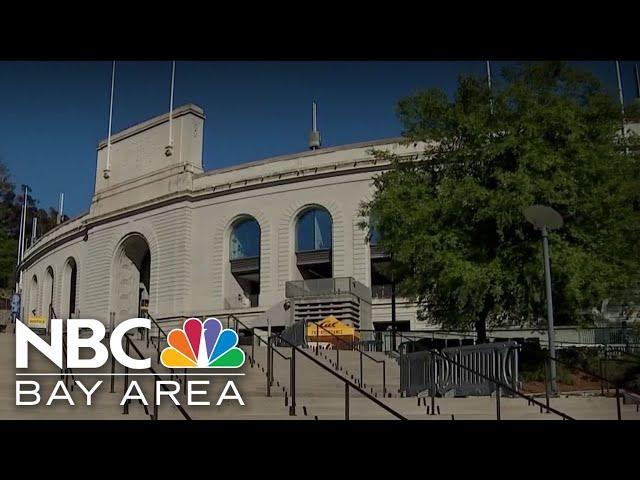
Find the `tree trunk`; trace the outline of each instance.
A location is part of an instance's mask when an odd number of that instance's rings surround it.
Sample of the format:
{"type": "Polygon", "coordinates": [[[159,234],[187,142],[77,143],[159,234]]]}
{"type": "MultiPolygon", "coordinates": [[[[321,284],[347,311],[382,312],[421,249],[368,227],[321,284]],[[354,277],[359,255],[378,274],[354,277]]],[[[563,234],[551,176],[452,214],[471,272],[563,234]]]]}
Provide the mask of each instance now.
{"type": "Polygon", "coordinates": [[[492,311],[494,304],[493,298],[486,296],[484,301],[484,305],[483,310],[479,313],[477,321],[475,323],[475,327],[477,335],[477,344],[488,343],[487,335],[486,330],[487,320],[491,311],[492,311]]]}
{"type": "Polygon", "coordinates": [[[479,344],[483,343],[487,343],[486,326],[486,317],[484,318],[479,320],[475,322],[475,327],[477,335],[477,339],[476,343],[479,344]]]}

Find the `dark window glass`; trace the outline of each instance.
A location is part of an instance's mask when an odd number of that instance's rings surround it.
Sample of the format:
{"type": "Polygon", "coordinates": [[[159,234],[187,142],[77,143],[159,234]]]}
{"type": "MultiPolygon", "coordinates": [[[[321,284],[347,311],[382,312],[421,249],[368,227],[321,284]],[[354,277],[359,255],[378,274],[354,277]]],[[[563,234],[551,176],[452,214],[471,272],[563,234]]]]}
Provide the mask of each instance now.
{"type": "Polygon", "coordinates": [[[316,208],[305,211],[298,219],[296,233],[297,242],[296,247],[297,252],[332,249],[332,223],[330,215],[326,210],[316,208]]]}
{"type": "Polygon", "coordinates": [[[381,235],[379,231],[375,226],[376,225],[370,225],[369,230],[369,244],[373,246],[378,245],[381,239],[381,235]]]}
{"type": "Polygon", "coordinates": [[[230,256],[231,260],[252,257],[256,257],[260,255],[260,228],[256,220],[252,219],[240,220],[235,224],[231,235],[230,256]]]}

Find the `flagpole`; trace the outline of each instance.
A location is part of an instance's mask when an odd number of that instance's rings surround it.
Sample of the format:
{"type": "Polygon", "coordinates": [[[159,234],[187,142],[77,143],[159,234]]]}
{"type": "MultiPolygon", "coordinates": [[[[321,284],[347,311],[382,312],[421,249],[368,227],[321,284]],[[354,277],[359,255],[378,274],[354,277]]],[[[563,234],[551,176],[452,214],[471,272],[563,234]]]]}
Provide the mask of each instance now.
{"type": "Polygon", "coordinates": [[[486,59],[487,79],[488,84],[490,99],[490,111],[493,116],[493,100],[491,97],[492,82],[491,79],[491,70],[490,61],[486,59]]]}
{"type": "MultiPolygon", "coordinates": [[[[24,212],[25,206],[24,208],[24,201],[21,207],[21,211],[19,221],[19,238],[17,244],[17,256],[16,268],[17,270],[21,262],[22,254],[22,241],[24,232],[23,231],[23,222],[24,212]]],[[[16,277],[16,292],[19,292],[22,282],[21,283],[22,276],[22,271],[20,270],[18,279],[16,277]]]]}
{"type": "Polygon", "coordinates": [[[621,118],[622,126],[622,133],[623,139],[625,136],[625,125],[624,121],[625,117],[624,103],[624,99],[622,83],[619,61],[615,61],[616,67],[618,87],[619,98],[620,102],[622,119],[621,118]]]}
{"type": "MultiPolygon", "coordinates": [[[[24,243],[26,235],[26,225],[27,209],[28,187],[26,184],[25,187],[22,212],[20,223],[19,249],[18,264],[19,265],[21,264],[24,257],[24,243]]],[[[23,274],[22,269],[20,269],[19,276],[19,282],[18,289],[22,292],[22,286],[23,274]]]]}
{"type": "Polygon", "coordinates": [[[116,63],[115,60],[112,63],[112,68],[111,91],[110,96],[109,119],[108,132],[107,155],[106,164],[103,173],[104,178],[107,179],[110,177],[110,161],[111,141],[112,123],[113,101],[114,92],[115,74],[115,67],[116,63]]]}
{"type": "Polygon", "coordinates": [[[487,76],[488,86],[490,90],[492,86],[491,81],[491,72],[490,61],[487,60],[486,62],[487,76]]]}
{"type": "Polygon", "coordinates": [[[173,145],[173,138],[172,117],[174,97],[175,66],[176,62],[174,60],[172,63],[172,70],[171,81],[170,96],[169,119],[169,143],[167,147],[165,152],[166,156],[172,155],[173,145]]]}

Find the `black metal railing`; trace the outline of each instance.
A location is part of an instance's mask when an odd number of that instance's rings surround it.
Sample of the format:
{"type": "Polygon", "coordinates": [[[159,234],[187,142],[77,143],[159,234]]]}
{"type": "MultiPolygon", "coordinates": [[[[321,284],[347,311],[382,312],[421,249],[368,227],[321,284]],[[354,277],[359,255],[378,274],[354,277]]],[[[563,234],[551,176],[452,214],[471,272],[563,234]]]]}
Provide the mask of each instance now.
{"type": "Polygon", "coordinates": [[[264,343],[267,348],[267,356],[266,387],[267,397],[271,397],[271,391],[274,381],[274,377],[275,365],[273,359],[274,353],[281,357],[285,361],[291,361],[291,357],[286,356],[274,347],[273,335],[266,340],[255,334],[255,327],[250,327],[236,317],[236,316],[232,314],[227,316],[227,328],[230,328],[231,319],[234,323],[234,329],[237,333],[239,324],[247,331],[251,333],[251,348],[250,363],[252,367],[255,363],[255,339],[257,338],[259,343],[264,343]]]}
{"type": "Polygon", "coordinates": [[[404,353],[400,358],[400,391],[407,396],[417,395],[426,390],[442,395],[452,391],[454,395],[473,396],[487,396],[495,391],[494,383],[472,374],[468,370],[457,368],[452,362],[444,361],[434,357],[431,351],[438,351],[446,358],[454,358],[455,361],[491,375],[508,384],[513,388],[517,388],[518,370],[518,351],[519,345],[515,342],[499,342],[501,343],[463,346],[444,348],[440,350],[433,349],[416,351],[409,353],[404,353]]]}
{"type": "MultiPolygon", "coordinates": [[[[557,413],[550,406],[550,398],[555,392],[550,391],[551,380],[550,376],[550,362],[552,361],[566,366],[572,369],[576,372],[584,374],[600,381],[601,387],[601,392],[604,396],[604,385],[606,384],[608,390],[612,384],[615,389],[617,416],[618,420],[622,420],[621,413],[620,398],[622,397],[621,392],[623,385],[618,381],[610,379],[603,375],[599,375],[591,371],[576,367],[576,366],[542,351],[541,352],[544,357],[544,368],[545,400],[544,408],[548,414],[550,412],[557,413]]],[[[640,393],[628,387],[623,389],[640,396],[640,393]]],[[[488,336],[487,338],[495,341],[496,339],[503,340],[498,337],[488,336]]],[[[517,396],[523,396],[527,397],[519,391],[517,396]]],[[[508,390],[515,391],[511,386],[508,390]]],[[[405,345],[404,347],[405,351],[409,345],[405,345]]],[[[532,402],[539,405],[539,402],[532,402]]],[[[450,360],[452,364],[456,363],[450,360]]],[[[600,368],[602,374],[602,365],[600,368]]],[[[620,360],[611,359],[615,361],[620,360]]]]}
{"type": "MultiPolygon", "coordinates": [[[[157,333],[155,345],[156,349],[156,363],[160,365],[160,360],[162,343],[162,339],[168,343],[168,335],[152,315],[147,311],[145,315],[152,323],[156,328],[157,333]]],[[[152,337],[150,334],[150,329],[145,329],[146,333],[146,345],[148,349],[150,342],[153,344],[152,337]]],[[[186,369],[183,369],[182,383],[183,387],[183,393],[186,393],[186,373],[186,369]]],[[[176,373],[174,368],[170,368],[171,376],[170,378],[180,381],[180,377],[176,373]]]]}
{"type": "MultiPolygon", "coordinates": [[[[329,367],[286,339],[279,335],[273,334],[265,340],[259,336],[255,335],[255,327],[249,327],[232,314],[227,317],[227,328],[229,328],[233,320],[235,330],[238,331],[238,325],[242,326],[245,330],[251,332],[252,337],[257,337],[259,342],[264,342],[268,349],[267,354],[268,363],[267,374],[267,381],[268,395],[270,392],[270,386],[273,381],[273,365],[272,356],[274,352],[284,359],[289,361],[289,391],[291,398],[289,409],[289,416],[296,416],[296,363],[295,365],[296,352],[303,355],[313,363],[345,383],[345,419],[349,420],[349,388],[352,388],[374,403],[382,408],[397,418],[403,420],[407,419],[396,411],[365,391],[357,385],[333,370],[329,367]],[[291,348],[291,356],[287,357],[273,347],[275,339],[291,348]]],[[[254,359],[254,348],[255,343],[252,338],[252,351],[251,358],[254,359]]]]}
{"type": "MultiPolygon", "coordinates": [[[[363,366],[363,358],[367,358],[377,364],[382,364],[382,374],[383,396],[385,398],[387,393],[386,384],[386,361],[377,359],[373,357],[361,349],[356,341],[349,342],[335,334],[322,325],[315,323],[316,331],[316,340],[315,353],[317,357],[319,354],[319,329],[329,334],[333,338],[347,346],[351,350],[359,351],[359,371],[360,375],[359,384],[360,388],[364,386],[363,366]]],[[[336,345],[336,369],[340,370],[340,361],[339,356],[340,348],[336,345]]]]}
{"type": "MultiPolygon", "coordinates": [[[[128,356],[131,347],[140,359],[145,359],[144,355],[143,355],[133,341],[128,335],[124,335],[125,342],[125,352],[128,356]]],[[[152,420],[158,420],[158,408],[157,389],[154,383],[153,394],[153,413],[149,414],[146,405],[143,404],[146,414],[150,416],[152,420]]],[[[186,420],[192,420],[191,416],[186,411],[182,405],[172,402],[186,420]]],[[[123,387],[126,392],[128,381],[128,367],[124,366],[123,387]]],[[[162,379],[155,370],[150,366],[148,369],[153,375],[154,382],[162,379]]],[[[125,400],[123,407],[123,414],[129,414],[129,406],[130,400],[125,400]]],[[[165,384],[161,384],[164,391],[169,391],[165,384]]]]}
{"type": "Polygon", "coordinates": [[[372,346],[374,351],[378,351],[390,356],[398,355],[407,344],[431,337],[431,332],[427,333],[414,333],[402,331],[382,330],[374,330],[360,329],[356,331],[360,332],[361,338],[357,345],[363,348],[367,348],[370,352],[372,346]],[[395,336],[395,343],[393,339],[395,336]]]}
{"type": "Polygon", "coordinates": [[[291,404],[289,412],[290,416],[296,416],[296,399],[295,384],[296,370],[295,363],[296,353],[301,354],[313,363],[343,382],[345,386],[344,394],[345,406],[345,420],[349,420],[350,412],[349,399],[350,393],[349,388],[353,389],[395,417],[401,420],[406,420],[408,419],[370,394],[353,382],[344,377],[302,349],[286,340],[279,337],[283,341],[291,346],[290,377],[290,382],[291,404]]]}
{"type": "MultiPolygon", "coordinates": [[[[528,401],[529,405],[533,404],[540,407],[540,412],[544,407],[549,412],[556,414],[565,420],[575,420],[563,412],[537,401],[532,395],[528,396],[518,391],[511,386],[498,379],[495,375],[488,375],[478,370],[462,364],[451,358],[445,356],[436,350],[428,350],[431,354],[458,367],[466,370],[479,377],[491,382],[495,385],[496,409],[496,419],[501,421],[501,407],[500,403],[501,391],[505,391],[510,393],[514,396],[522,398],[528,401]]],[[[430,394],[432,401],[432,405],[434,405],[435,399],[435,392],[433,388],[430,394]]]]}
{"type": "MultiPolygon", "coordinates": [[[[159,364],[160,360],[162,337],[167,342],[168,336],[164,330],[153,317],[153,316],[146,311],[145,315],[152,323],[156,328],[157,333],[156,338],[156,344],[157,358],[156,362],[159,364]]],[[[150,344],[150,343],[154,344],[153,339],[150,333],[150,329],[146,329],[146,344],[148,349],[150,344]]]]}
{"type": "MultiPolygon", "coordinates": [[[[540,350],[544,358],[544,378],[546,406],[547,412],[549,411],[550,397],[561,392],[552,392],[551,387],[552,381],[550,372],[551,370],[551,362],[565,366],[571,371],[588,376],[600,382],[601,393],[604,397],[604,385],[607,384],[607,392],[613,384],[615,391],[617,420],[622,420],[622,414],[620,400],[622,397],[621,390],[625,390],[640,396],[640,392],[628,387],[624,387],[623,383],[618,379],[613,379],[606,377],[603,372],[603,360],[623,363],[627,363],[626,361],[618,359],[600,359],[599,364],[600,374],[595,373],[584,368],[580,368],[569,362],[556,357],[551,356],[550,353],[540,350]]],[[[606,351],[608,347],[606,345],[602,348],[606,351]]],[[[495,340],[497,337],[486,337],[495,340]]]]}

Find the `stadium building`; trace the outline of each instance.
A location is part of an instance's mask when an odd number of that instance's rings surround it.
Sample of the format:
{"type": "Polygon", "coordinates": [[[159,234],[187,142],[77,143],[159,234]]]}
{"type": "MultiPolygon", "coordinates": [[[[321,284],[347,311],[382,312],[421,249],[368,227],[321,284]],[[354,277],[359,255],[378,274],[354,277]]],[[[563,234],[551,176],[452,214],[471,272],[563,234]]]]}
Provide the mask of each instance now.
{"type": "MultiPolygon", "coordinates": [[[[285,326],[298,319],[316,320],[331,315],[359,329],[388,329],[392,318],[392,284],[380,268],[388,258],[376,245],[376,235],[360,228],[359,204],[372,196],[372,178],[391,166],[388,160],[375,159],[372,149],[384,150],[408,158],[417,156],[425,147],[417,143],[406,145],[398,138],[320,149],[319,132],[311,131],[309,151],[208,171],[203,171],[203,137],[205,117],[203,109],[191,104],[133,126],[98,144],[94,195],[88,212],[65,222],[43,235],[27,250],[20,268],[23,273],[22,317],[96,318],[108,325],[147,312],[160,323],[177,324],[187,316],[235,316],[250,326],[285,326]],[[172,145],[167,145],[171,127],[172,145]]],[[[416,330],[429,328],[417,319],[415,303],[397,297],[395,310],[398,330],[416,330]]]]}

